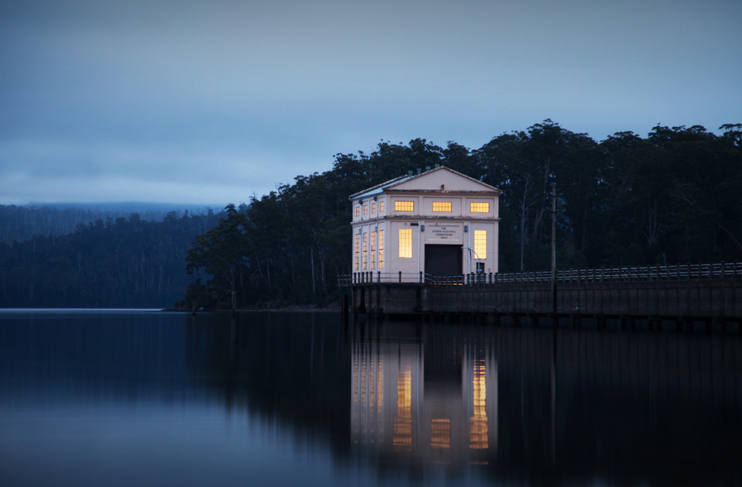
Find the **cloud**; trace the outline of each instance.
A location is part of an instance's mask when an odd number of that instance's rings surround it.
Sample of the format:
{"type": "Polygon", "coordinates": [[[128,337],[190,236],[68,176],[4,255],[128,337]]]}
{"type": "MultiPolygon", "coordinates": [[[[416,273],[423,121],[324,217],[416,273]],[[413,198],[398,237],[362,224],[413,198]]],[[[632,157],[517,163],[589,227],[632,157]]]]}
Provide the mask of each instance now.
{"type": "Polygon", "coordinates": [[[190,200],[199,184],[223,189],[212,194],[238,198],[237,186],[260,194],[297,175],[330,169],[335,152],[370,151],[380,139],[403,143],[419,136],[442,144],[451,139],[475,149],[503,131],[523,129],[548,117],[568,128],[600,139],[620,129],[647,133],[658,122],[673,125],[702,123],[712,130],[742,114],[742,95],[737,87],[742,67],[733,60],[742,47],[742,3],[729,1],[636,1],[620,2],[508,0],[460,2],[406,0],[370,2],[352,1],[108,1],[104,0],[8,1],[0,9],[0,154],[1,202],[39,200],[39,188],[58,177],[75,190],[64,196],[61,188],[47,194],[56,198],[125,197],[122,181],[132,182],[132,196],[148,185],[167,184],[168,191],[143,193],[160,198],[166,194],[180,202],[190,200]],[[95,193],[91,185],[105,186],[110,178],[111,193],[95,193]],[[11,189],[8,178],[19,178],[11,189]]]}

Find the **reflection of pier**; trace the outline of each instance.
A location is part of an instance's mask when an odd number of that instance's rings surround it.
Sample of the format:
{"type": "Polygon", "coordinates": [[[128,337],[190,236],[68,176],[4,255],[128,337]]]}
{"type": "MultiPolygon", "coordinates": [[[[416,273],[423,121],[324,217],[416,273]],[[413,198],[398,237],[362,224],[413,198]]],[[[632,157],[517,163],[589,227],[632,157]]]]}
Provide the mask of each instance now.
{"type": "Polygon", "coordinates": [[[416,463],[438,462],[461,464],[474,462],[485,463],[497,455],[497,367],[495,355],[466,342],[451,343],[437,340],[429,343],[422,336],[404,336],[405,328],[399,329],[393,340],[387,341],[380,328],[370,327],[367,336],[355,337],[352,353],[353,372],[352,383],[352,443],[360,448],[373,449],[388,458],[405,458],[416,463]]]}
{"type": "Polygon", "coordinates": [[[359,451],[388,465],[411,466],[489,464],[485,471],[496,478],[549,479],[559,486],[597,477],[653,485],[653,479],[668,475],[678,482],[701,471],[710,484],[738,475],[738,452],[742,450],[742,368],[742,341],[735,337],[558,330],[432,325],[389,322],[354,325],[352,331],[351,443],[359,451]]]}

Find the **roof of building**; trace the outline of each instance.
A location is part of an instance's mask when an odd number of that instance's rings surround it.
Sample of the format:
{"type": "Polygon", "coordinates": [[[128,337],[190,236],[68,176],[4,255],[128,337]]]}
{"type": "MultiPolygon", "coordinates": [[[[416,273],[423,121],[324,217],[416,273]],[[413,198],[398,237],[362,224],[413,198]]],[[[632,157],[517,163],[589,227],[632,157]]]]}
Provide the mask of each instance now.
{"type": "Polygon", "coordinates": [[[362,197],[368,197],[382,193],[384,189],[397,183],[413,178],[415,176],[403,175],[388,181],[379,184],[370,188],[365,189],[360,192],[354,194],[349,197],[350,199],[354,199],[362,197]]]}
{"type": "Polygon", "coordinates": [[[436,168],[413,175],[406,175],[398,177],[351,195],[349,199],[353,200],[375,196],[404,183],[420,178],[435,172],[444,170],[486,187],[485,191],[496,192],[498,195],[502,193],[499,189],[480,181],[476,179],[444,166],[438,166],[436,168]]]}

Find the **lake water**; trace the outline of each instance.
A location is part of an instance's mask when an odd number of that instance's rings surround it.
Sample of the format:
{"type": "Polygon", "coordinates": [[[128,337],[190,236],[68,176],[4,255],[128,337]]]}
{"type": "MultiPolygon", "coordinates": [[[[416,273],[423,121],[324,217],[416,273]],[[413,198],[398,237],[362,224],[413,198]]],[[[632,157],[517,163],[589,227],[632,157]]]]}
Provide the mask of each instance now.
{"type": "Polygon", "coordinates": [[[638,331],[610,331],[397,323],[343,325],[336,314],[245,313],[235,319],[221,314],[191,315],[142,311],[0,311],[0,486],[395,485],[742,485],[742,340],[736,336],[638,331]]]}

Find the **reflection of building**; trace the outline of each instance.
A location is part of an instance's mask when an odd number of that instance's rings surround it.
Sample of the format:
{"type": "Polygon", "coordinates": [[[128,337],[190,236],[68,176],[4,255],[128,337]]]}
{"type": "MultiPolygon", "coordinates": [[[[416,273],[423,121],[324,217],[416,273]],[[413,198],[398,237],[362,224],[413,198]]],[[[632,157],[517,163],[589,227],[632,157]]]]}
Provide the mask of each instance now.
{"type": "Polygon", "coordinates": [[[421,173],[401,177],[352,195],[353,207],[353,274],[373,272],[375,279],[395,280],[400,272],[407,278],[416,278],[421,271],[436,276],[458,275],[478,271],[495,274],[498,269],[498,200],[501,190],[444,167],[438,167],[421,173]]]}
{"type": "Polygon", "coordinates": [[[352,381],[351,430],[352,442],[359,447],[377,449],[382,455],[416,460],[420,462],[438,462],[462,464],[486,462],[496,456],[498,443],[497,418],[498,383],[496,359],[491,351],[481,351],[462,343],[442,341],[427,344],[417,340],[399,340],[389,343],[370,337],[355,341],[352,353],[353,374],[352,381]]]}

